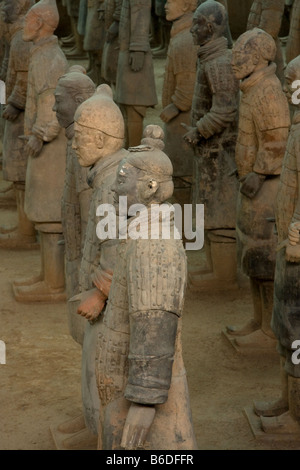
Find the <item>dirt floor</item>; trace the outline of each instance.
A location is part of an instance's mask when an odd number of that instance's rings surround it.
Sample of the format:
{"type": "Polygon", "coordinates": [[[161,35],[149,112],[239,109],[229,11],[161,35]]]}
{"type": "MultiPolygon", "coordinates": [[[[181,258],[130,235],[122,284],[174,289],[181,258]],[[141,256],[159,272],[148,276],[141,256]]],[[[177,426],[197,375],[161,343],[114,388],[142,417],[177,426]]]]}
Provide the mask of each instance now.
{"type": "MultiPolygon", "coordinates": [[[[0,339],[6,343],[6,365],[0,365],[0,450],[56,450],[50,431],[50,426],[56,426],[81,413],[80,373],[81,367],[81,347],[70,338],[68,330],[65,304],[53,304],[31,305],[18,303],[14,300],[11,283],[15,279],[38,273],[40,264],[40,251],[18,251],[0,250],[0,339]]],[[[239,289],[220,293],[214,291],[203,293],[187,291],[183,323],[183,351],[188,380],[194,426],[199,449],[213,450],[232,449],[300,449],[300,444],[290,442],[264,442],[254,437],[243,410],[251,405],[254,399],[276,398],[280,391],[279,368],[279,358],[276,352],[258,354],[239,354],[221,333],[226,324],[242,324],[252,316],[252,304],[248,284],[244,279],[239,289]]],[[[0,208],[0,225],[16,222],[16,212],[14,208],[7,209],[0,208]]],[[[155,60],[157,88],[161,89],[164,60],[155,60]]],[[[147,115],[147,122],[159,122],[159,106],[147,115]]]]}

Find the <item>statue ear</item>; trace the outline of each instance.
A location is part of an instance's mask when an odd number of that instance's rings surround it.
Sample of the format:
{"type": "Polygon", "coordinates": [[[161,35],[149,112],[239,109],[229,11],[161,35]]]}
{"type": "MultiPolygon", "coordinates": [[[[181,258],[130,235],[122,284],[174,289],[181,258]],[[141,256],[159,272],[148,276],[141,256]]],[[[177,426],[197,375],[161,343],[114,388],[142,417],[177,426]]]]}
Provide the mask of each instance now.
{"type": "Polygon", "coordinates": [[[102,132],[98,131],[95,137],[96,141],[96,144],[98,149],[102,149],[104,146],[104,136],[102,132]]]}

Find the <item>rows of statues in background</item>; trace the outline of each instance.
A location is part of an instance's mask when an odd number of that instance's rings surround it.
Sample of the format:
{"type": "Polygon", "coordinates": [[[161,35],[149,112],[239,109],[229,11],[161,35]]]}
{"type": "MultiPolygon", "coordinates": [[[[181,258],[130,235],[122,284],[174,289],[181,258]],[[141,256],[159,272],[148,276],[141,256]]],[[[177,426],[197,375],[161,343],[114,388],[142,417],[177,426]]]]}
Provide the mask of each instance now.
{"type": "MultiPolygon", "coordinates": [[[[278,340],[283,380],[283,396],[275,403],[255,403],[255,410],[266,433],[289,432],[299,434],[300,374],[291,360],[293,340],[299,335],[298,292],[299,233],[297,141],[297,108],[290,127],[290,111],[282,86],[291,105],[292,84],[299,73],[299,58],[292,60],[284,72],[282,52],[278,38],[285,1],[254,1],[250,12],[247,30],[233,45],[225,6],[213,0],[166,0],[164,19],[172,24],[167,54],[161,113],[165,134],[157,126],[147,127],[142,141],[143,121],[147,108],[157,104],[149,31],[153,40],[155,27],[151,23],[151,1],[126,0],[111,7],[108,41],[101,51],[84,46],[94,18],[104,24],[109,15],[97,2],[81,2],[75,15],[75,2],[66,2],[76,44],[68,59],[75,59],[80,51],[90,51],[90,70],[103,70],[103,59],[112,57],[116,74],[95,90],[99,75],[89,74],[78,64],[70,68],[53,32],[58,27],[59,17],[55,0],[3,0],[4,22],[9,26],[3,52],[3,68],[8,61],[6,80],[8,100],[4,113],[3,170],[4,179],[13,183],[17,201],[18,225],[15,230],[1,229],[0,246],[34,248],[41,245],[41,274],[28,279],[14,280],[14,297],[21,302],[68,300],[69,327],[73,338],[82,345],[82,387],[83,417],[61,426],[60,432],[68,434],[76,429],[78,441],[98,436],[98,448],[120,448],[189,449],[196,448],[181,352],[180,325],[186,279],[186,261],[181,242],[173,240],[130,240],[119,245],[116,240],[98,240],[96,208],[103,203],[115,204],[119,196],[127,195],[133,203],[139,202],[147,205],[173,199],[182,203],[205,204],[205,267],[201,264],[189,273],[191,287],[202,289],[227,289],[237,286],[238,268],[249,278],[253,303],[253,318],[243,328],[227,327],[228,333],[240,348],[271,349],[278,340]],[[108,49],[118,37],[119,46],[118,60],[108,49]],[[157,266],[157,277],[152,279],[153,266],[157,266]],[[147,364],[147,376],[141,368],[140,363],[147,364]],[[173,194],[172,171],[175,189],[173,194]]],[[[294,19],[299,7],[296,0],[290,17],[294,19]]],[[[74,438],[65,444],[72,448],[74,438]]],[[[290,31],[296,31],[293,19],[290,31]]]]}

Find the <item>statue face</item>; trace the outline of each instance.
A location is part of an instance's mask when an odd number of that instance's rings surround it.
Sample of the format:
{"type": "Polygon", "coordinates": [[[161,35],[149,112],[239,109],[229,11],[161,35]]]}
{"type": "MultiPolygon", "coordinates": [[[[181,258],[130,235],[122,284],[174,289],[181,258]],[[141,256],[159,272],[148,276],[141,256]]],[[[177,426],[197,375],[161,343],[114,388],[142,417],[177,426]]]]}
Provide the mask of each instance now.
{"type": "Polygon", "coordinates": [[[255,71],[257,63],[257,52],[254,50],[251,51],[250,48],[246,49],[243,45],[239,46],[237,42],[232,51],[232,58],[231,63],[234,74],[237,79],[240,80],[245,78],[252,74],[255,71]]]}
{"type": "Polygon", "coordinates": [[[4,15],[4,19],[5,23],[13,23],[17,20],[18,16],[17,8],[18,4],[18,1],[16,0],[4,0],[3,9],[4,15]]]}
{"type": "Polygon", "coordinates": [[[213,34],[213,33],[208,23],[206,18],[202,15],[196,12],[193,17],[193,23],[191,28],[190,31],[193,37],[194,44],[197,45],[203,45],[210,40],[213,34]]]}
{"type": "Polygon", "coordinates": [[[55,103],[53,107],[53,110],[56,114],[57,119],[61,127],[66,128],[70,126],[74,121],[74,117],[78,104],[76,101],[74,96],[72,96],[71,91],[67,88],[63,86],[57,85],[54,95],[55,97],[55,103]]]}
{"type": "Polygon", "coordinates": [[[167,0],[166,5],[165,3],[166,19],[169,21],[173,21],[181,17],[186,11],[185,4],[185,0],[167,0]]]}
{"type": "Polygon", "coordinates": [[[85,127],[76,122],[74,124],[74,135],[72,147],[75,151],[77,155],[78,159],[80,165],[84,167],[89,167],[96,163],[104,154],[103,147],[101,143],[101,131],[99,131],[85,127]]]}
{"type": "Polygon", "coordinates": [[[29,41],[33,41],[38,38],[37,37],[43,23],[41,19],[31,10],[25,15],[25,20],[23,32],[23,40],[28,42],[29,41]]]}
{"type": "Polygon", "coordinates": [[[142,204],[145,202],[143,196],[143,188],[146,184],[146,182],[139,180],[139,170],[126,162],[126,158],[120,162],[118,168],[115,182],[112,188],[114,195],[114,200],[116,208],[118,208],[119,198],[121,196],[127,196],[127,203],[128,209],[131,205],[141,203],[142,204]]]}

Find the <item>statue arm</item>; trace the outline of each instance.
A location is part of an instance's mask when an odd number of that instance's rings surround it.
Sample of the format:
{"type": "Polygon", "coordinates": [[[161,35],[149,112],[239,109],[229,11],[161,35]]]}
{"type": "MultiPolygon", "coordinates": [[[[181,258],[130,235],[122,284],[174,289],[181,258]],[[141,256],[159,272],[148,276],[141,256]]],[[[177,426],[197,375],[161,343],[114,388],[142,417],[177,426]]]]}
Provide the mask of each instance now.
{"type": "Polygon", "coordinates": [[[130,40],[129,51],[134,52],[146,52],[150,50],[149,37],[149,32],[151,13],[151,0],[130,0],[130,9],[131,15],[130,28],[130,40]]]}
{"type": "Polygon", "coordinates": [[[45,142],[50,142],[55,139],[58,135],[61,129],[57,120],[55,112],[52,109],[54,105],[55,98],[54,97],[54,89],[48,89],[38,94],[37,105],[37,113],[36,120],[32,129],[32,134],[38,138],[45,142]]]}

